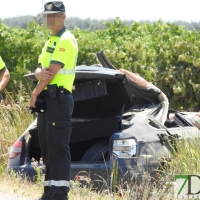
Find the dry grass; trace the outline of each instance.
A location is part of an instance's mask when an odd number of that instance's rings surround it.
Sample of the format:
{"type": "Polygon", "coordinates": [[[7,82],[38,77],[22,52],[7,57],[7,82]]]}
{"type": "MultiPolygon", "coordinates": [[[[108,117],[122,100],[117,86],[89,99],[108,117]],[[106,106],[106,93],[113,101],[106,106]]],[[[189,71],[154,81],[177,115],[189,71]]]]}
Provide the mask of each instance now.
{"type": "Polygon", "coordinates": [[[0,191],[18,195],[21,196],[25,196],[30,197],[34,199],[39,197],[42,192],[42,183],[40,182],[36,184],[29,181],[26,177],[22,178],[23,177],[18,176],[12,172],[10,173],[12,174],[8,175],[5,168],[1,166],[0,169],[0,191]]]}
{"type": "Polygon", "coordinates": [[[170,172],[173,174],[199,174],[200,170],[200,150],[199,152],[200,144],[200,138],[193,138],[189,141],[184,138],[183,138],[176,144],[177,146],[177,152],[175,152],[174,156],[171,162],[168,162],[168,167],[170,168],[170,172]]]}
{"type": "Polygon", "coordinates": [[[23,87],[21,86],[22,87],[21,92],[16,95],[16,99],[12,99],[12,98],[11,94],[7,93],[6,92],[7,97],[6,101],[6,105],[4,101],[0,101],[0,120],[1,124],[0,133],[0,165],[6,166],[8,149],[12,144],[25,130],[32,121],[33,121],[34,117],[30,112],[28,104],[29,104],[29,100],[28,95],[23,91],[23,87]]]}
{"type": "MultiPolygon", "coordinates": [[[[124,182],[116,186],[117,188],[116,192],[111,193],[108,187],[102,188],[99,192],[93,188],[93,182],[89,180],[83,185],[80,184],[80,182],[76,181],[75,182],[71,181],[71,189],[69,195],[69,200],[109,200],[107,199],[114,200],[156,200],[167,200],[172,199],[172,185],[166,184],[166,180],[162,179],[158,181],[152,181],[149,175],[144,173],[142,179],[144,180],[139,184],[128,183],[124,182]]],[[[2,166],[0,169],[0,191],[6,192],[14,194],[21,196],[26,196],[32,199],[37,199],[42,195],[43,191],[43,177],[36,182],[30,182],[26,177],[22,178],[23,177],[17,175],[12,172],[9,176],[3,168],[2,166]]]]}

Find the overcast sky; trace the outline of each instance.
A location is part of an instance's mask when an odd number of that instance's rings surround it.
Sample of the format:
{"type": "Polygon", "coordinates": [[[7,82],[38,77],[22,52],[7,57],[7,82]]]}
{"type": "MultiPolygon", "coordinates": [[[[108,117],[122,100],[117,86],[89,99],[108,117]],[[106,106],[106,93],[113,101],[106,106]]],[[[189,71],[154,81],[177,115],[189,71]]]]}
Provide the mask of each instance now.
{"type": "MultiPolygon", "coordinates": [[[[99,0],[101,1],[93,0],[63,0],[64,4],[65,4],[67,17],[73,17],[97,19],[103,19],[114,18],[118,17],[123,20],[132,20],[136,21],[145,20],[156,21],[160,19],[164,21],[174,21],[181,20],[191,22],[200,22],[200,0],[121,0],[99,0]]],[[[0,6],[0,18],[5,18],[17,16],[32,15],[36,16],[37,14],[42,12],[44,2],[48,2],[50,0],[0,0],[0,2],[4,2],[0,6]]]]}

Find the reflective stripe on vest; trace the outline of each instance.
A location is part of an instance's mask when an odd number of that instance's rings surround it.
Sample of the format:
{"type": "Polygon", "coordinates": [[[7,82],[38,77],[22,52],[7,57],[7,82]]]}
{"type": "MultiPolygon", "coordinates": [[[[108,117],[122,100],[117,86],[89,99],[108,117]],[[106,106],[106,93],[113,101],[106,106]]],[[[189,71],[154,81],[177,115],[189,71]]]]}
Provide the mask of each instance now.
{"type": "Polygon", "coordinates": [[[50,180],[51,181],[46,181],[44,182],[44,186],[50,186],[63,187],[63,186],[66,187],[70,187],[70,182],[69,181],[61,180],[60,181],[50,180]]]}
{"type": "Polygon", "coordinates": [[[74,75],[75,73],[75,69],[67,69],[63,68],[61,69],[56,73],[59,74],[65,74],[74,75]]]}

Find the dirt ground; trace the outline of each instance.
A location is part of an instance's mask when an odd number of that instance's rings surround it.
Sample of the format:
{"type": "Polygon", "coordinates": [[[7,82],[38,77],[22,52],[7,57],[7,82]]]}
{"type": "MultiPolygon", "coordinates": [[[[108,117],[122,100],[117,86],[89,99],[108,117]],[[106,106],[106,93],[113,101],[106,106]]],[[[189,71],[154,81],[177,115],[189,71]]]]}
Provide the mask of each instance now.
{"type": "Polygon", "coordinates": [[[28,197],[20,196],[14,194],[3,192],[0,191],[0,199],[3,200],[36,200],[28,197]]]}

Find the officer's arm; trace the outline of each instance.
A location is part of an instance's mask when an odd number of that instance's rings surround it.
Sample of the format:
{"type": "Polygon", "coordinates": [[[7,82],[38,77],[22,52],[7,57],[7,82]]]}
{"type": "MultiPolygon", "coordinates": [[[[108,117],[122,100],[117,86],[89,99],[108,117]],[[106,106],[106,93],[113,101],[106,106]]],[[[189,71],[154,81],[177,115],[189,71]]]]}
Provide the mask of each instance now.
{"type": "Polygon", "coordinates": [[[52,79],[54,75],[53,74],[49,69],[49,68],[42,69],[42,67],[40,64],[35,71],[35,75],[38,80],[51,80],[52,79]]]}
{"type": "Polygon", "coordinates": [[[10,74],[8,69],[7,68],[2,72],[0,74],[0,91],[3,90],[9,81],[10,79],[10,74]]]}
{"type": "Polygon", "coordinates": [[[35,76],[39,81],[40,79],[40,75],[42,68],[42,66],[40,65],[36,68],[35,72],[35,76]]]}
{"type": "Polygon", "coordinates": [[[45,80],[40,80],[40,81],[35,88],[32,93],[32,95],[34,95],[38,96],[49,83],[61,68],[62,66],[58,64],[51,64],[48,69],[48,71],[52,74],[52,78],[45,80]]]}

